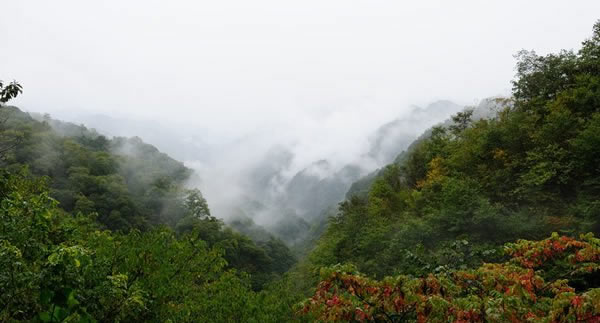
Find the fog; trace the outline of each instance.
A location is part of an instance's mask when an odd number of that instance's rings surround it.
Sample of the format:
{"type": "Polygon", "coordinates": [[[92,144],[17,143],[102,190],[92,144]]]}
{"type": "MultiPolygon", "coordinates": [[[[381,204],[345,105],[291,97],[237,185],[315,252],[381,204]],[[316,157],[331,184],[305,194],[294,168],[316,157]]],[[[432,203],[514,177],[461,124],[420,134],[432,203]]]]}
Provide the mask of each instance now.
{"type": "Polygon", "coordinates": [[[51,114],[55,118],[85,124],[109,135],[138,136],[197,170],[200,180],[189,185],[200,186],[213,209],[245,196],[270,200],[280,199],[277,194],[299,172],[321,160],[327,160],[327,167],[309,170],[322,179],[350,164],[361,166],[361,175],[384,165],[396,151],[408,143],[381,142],[389,150],[386,156],[370,154],[377,134],[385,124],[396,122],[400,128],[395,133],[409,143],[428,127],[443,120],[462,106],[476,104],[485,97],[510,95],[515,53],[524,48],[543,53],[579,47],[580,40],[587,37],[600,9],[599,1],[329,1],[148,1],[5,1],[0,7],[0,78],[22,82],[25,93],[11,103],[25,110],[51,114]],[[455,102],[449,110],[417,110],[441,99],[455,102]],[[265,183],[256,178],[257,169],[268,173],[265,183]],[[265,184],[257,193],[256,183],[265,184]]]}

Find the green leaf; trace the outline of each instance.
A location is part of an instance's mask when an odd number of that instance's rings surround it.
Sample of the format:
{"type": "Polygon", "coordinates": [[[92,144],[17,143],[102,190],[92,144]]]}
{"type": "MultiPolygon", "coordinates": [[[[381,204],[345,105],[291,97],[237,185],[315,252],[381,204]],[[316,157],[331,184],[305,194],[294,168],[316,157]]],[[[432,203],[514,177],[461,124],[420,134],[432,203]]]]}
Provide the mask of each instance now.
{"type": "Polygon", "coordinates": [[[50,322],[51,320],[51,316],[49,312],[40,312],[38,316],[41,321],[44,322],[50,322]]]}
{"type": "Polygon", "coordinates": [[[68,295],[67,298],[67,303],[68,307],[72,307],[80,303],[75,299],[75,291],[72,290],[68,295]]]}

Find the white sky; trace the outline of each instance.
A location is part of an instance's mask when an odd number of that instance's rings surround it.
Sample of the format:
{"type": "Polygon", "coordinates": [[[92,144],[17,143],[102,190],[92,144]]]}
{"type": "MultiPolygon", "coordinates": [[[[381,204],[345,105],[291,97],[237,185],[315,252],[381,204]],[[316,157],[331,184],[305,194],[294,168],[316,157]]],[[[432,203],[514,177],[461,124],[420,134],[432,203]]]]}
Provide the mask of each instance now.
{"type": "Polygon", "coordinates": [[[489,96],[509,93],[514,70],[514,54],[521,49],[534,49],[540,53],[575,48],[590,34],[593,23],[600,18],[600,1],[514,1],[458,1],[304,0],[300,1],[260,0],[162,1],[140,0],[64,1],[2,0],[0,7],[0,78],[6,81],[16,79],[24,85],[25,93],[12,103],[30,111],[48,112],[62,117],[71,113],[101,113],[121,117],[159,120],[197,131],[210,142],[239,137],[258,132],[268,141],[282,137],[316,147],[315,155],[347,151],[353,142],[380,124],[402,114],[410,104],[423,105],[440,98],[467,104],[489,96]]]}

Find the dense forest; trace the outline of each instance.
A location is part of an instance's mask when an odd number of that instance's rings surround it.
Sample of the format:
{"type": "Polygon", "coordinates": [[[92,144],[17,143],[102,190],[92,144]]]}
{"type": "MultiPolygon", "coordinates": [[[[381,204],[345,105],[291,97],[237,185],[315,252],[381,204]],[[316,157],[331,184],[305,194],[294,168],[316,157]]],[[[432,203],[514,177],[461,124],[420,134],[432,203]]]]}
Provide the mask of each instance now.
{"type": "MultiPolygon", "coordinates": [[[[454,322],[600,322],[600,238],[600,154],[600,21],[580,49],[541,56],[525,50],[518,54],[512,97],[494,100],[502,108],[488,117],[475,117],[472,109],[466,109],[421,136],[391,164],[355,183],[337,209],[327,210],[328,220],[310,224],[314,229],[308,241],[301,242],[303,258],[297,260],[285,243],[263,231],[240,231],[253,224],[237,221],[231,228],[210,214],[209,204],[198,190],[185,187],[193,171],[138,138],[108,138],[84,127],[26,113],[5,104],[22,92],[19,83],[0,84],[2,124],[0,130],[0,291],[0,322],[87,322],[274,322],[299,321],[454,322]]],[[[304,196],[293,199],[311,204],[304,196]]]]}

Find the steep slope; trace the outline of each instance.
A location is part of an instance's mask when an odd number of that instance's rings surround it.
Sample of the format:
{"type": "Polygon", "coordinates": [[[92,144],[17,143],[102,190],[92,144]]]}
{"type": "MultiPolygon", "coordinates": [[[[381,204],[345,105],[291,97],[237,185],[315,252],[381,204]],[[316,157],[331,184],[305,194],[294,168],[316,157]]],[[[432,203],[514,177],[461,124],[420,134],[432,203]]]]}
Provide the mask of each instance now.
{"type": "MultiPolygon", "coordinates": [[[[424,131],[421,135],[417,136],[398,137],[394,139],[389,139],[386,141],[392,141],[396,140],[397,144],[394,150],[394,157],[389,159],[387,163],[402,164],[414,149],[424,140],[430,137],[435,127],[442,127],[446,129],[450,128],[455,124],[450,116],[450,112],[444,119],[434,124],[434,126],[424,131]],[[408,138],[415,138],[409,141],[408,138]]],[[[465,112],[472,111],[471,121],[495,118],[496,114],[512,104],[509,99],[498,97],[483,99],[476,107],[464,107],[454,111],[455,106],[452,105],[452,111],[457,112],[465,112]]],[[[345,196],[348,199],[355,195],[361,196],[365,197],[375,179],[383,173],[383,168],[371,172],[365,176],[352,183],[345,196]]],[[[382,136],[386,132],[381,132],[382,136]]],[[[430,108],[425,111],[431,111],[430,108]]]]}
{"type": "Polygon", "coordinates": [[[60,203],[62,208],[68,211],[88,213],[96,212],[101,223],[112,229],[147,228],[148,226],[162,223],[174,226],[182,212],[178,200],[185,194],[184,183],[192,176],[192,171],[179,162],[160,152],[154,147],[145,143],[138,138],[118,138],[110,139],[84,127],[51,119],[47,117],[39,121],[15,108],[2,108],[2,113],[7,119],[7,130],[20,138],[20,143],[5,158],[4,162],[7,167],[14,169],[26,164],[34,174],[49,176],[52,194],[60,203]]]}
{"type": "Polygon", "coordinates": [[[419,134],[429,127],[445,120],[451,115],[463,109],[464,107],[447,100],[440,100],[432,103],[423,108],[415,106],[405,117],[396,119],[379,127],[369,139],[370,143],[370,148],[367,154],[368,157],[374,160],[379,167],[388,164],[393,161],[395,157],[417,138],[419,134]]]}
{"type": "MultiPolygon", "coordinates": [[[[513,99],[504,101],[504,109],[498,111],[493,118],[475,119],[469,110],[454,115],[451,124],[434,128],[380,172],[361,183],[366,194],[355,194],[341,205],[339,215],[333,218],[317,249],[309,258],[317,266],[348,262],[356,265],[361,272],[378,276],[402,273],[425,274],[436,268],[452,268],[476,266],[483,261],[497,260],[500,254],[498,248],[502,243],[520,238],[539,239],[555,231],[571,235],[587,232],[600,232],[600,211],[596,198],[600,188],[599,152],[600,98],[600,24],[597,24],[593,38],[585,42],[579,53],[565,52],[540,57],[530,51],[521,53],[517,66],[518,76],[514,84],[513,99]]],[[[489,101],[486,109],[496,106],[501,101],[489,101]]],[[[477,111],[479,116],[485,116],[485,108],[477,111]]]]}
{"type": "Polygon", "coordinates": [[[481,111],[461,111],[452,118],[452,123],[434,128],[414,143],[389,166],[365,179],[341,206],[339,215],[331,219],[326,232],[299,273],[314,280],[315,291],[304,303],[303,311],[324,321],[391,321],[426,322],[459,321],[463,322],[513,321],[591,322],[600,319],[600,239],[593,237],[600,233],[600,210],[597,199],[600,188],[600,22],[596,22],[592,39],[585,40],[579,52],[564,51],[543,56],[521,51],[517,65],[517,77],[513,84],[513,95],[492,118],[481,118],[481,111]],[[320,279],[310,274],[320,268],[320,279]]]}
{"type": "Polygon", "coordinates": [[[18,173],[24,166],[36,177],[45,177],[49,183],[50,196],[58,201],[62,210],[77,215],[93,217],[105,230],[128,232],[134,229],[146,231],[159,227],[166,226],[180,234],[196,231],[198,236],[210,247],[217,247],[224,252],[223,257],[228,263],[227,268],[234,268],[252,275],[250,280],[254,289],[258,289],[291,267],[295,261],[289,250],[282,242],[268,233],[262,241],[255,243],[247,237],[224,226],[222,221],[212,216],[207,203],[198,189],[186,189],[186,182],[194,176],[192,170],[137,137],[130,138],[116,137],[110,139],[80,125],[63,122],[42,115],[39,121],[14,107],[1,107],[0,113],[7,121],[0,133],[3,140],[13,136],[19,143],[4,156],[3,169],[18,173]]]}
{"type": "Polygon", "coordinates": [[[369,136],[368,145],[363,153],[343,167],[335,167],[326,159],[315,161],[291,176],[287,174],[295,156],[292,152],[282,147],[275,147],[265,156],[264,161],[251,170],[243,183],[243,191],[252,192],[244,198],[249,202],[238,205],[232,221],[241,232],[249,233],[261,226],[296,248],[299,254],[305,253],[312,245],[307,241],[314,241],[323,230],[328,216],[335,213],[336,205],[342,201],[353,183],[369,172],[390,162],[413,141],[420,132],[435,124],[447,119],[453,113],[462,107],[449,101],[436,101],[423,108],[414,107],[405,115],[380,126],[369,136]],[[245,228],[238,224],[242,222],[253,224],[249,227],[245,228]],[[260,209],[253,209],[252,204],[261,204],[260,209]]]}

